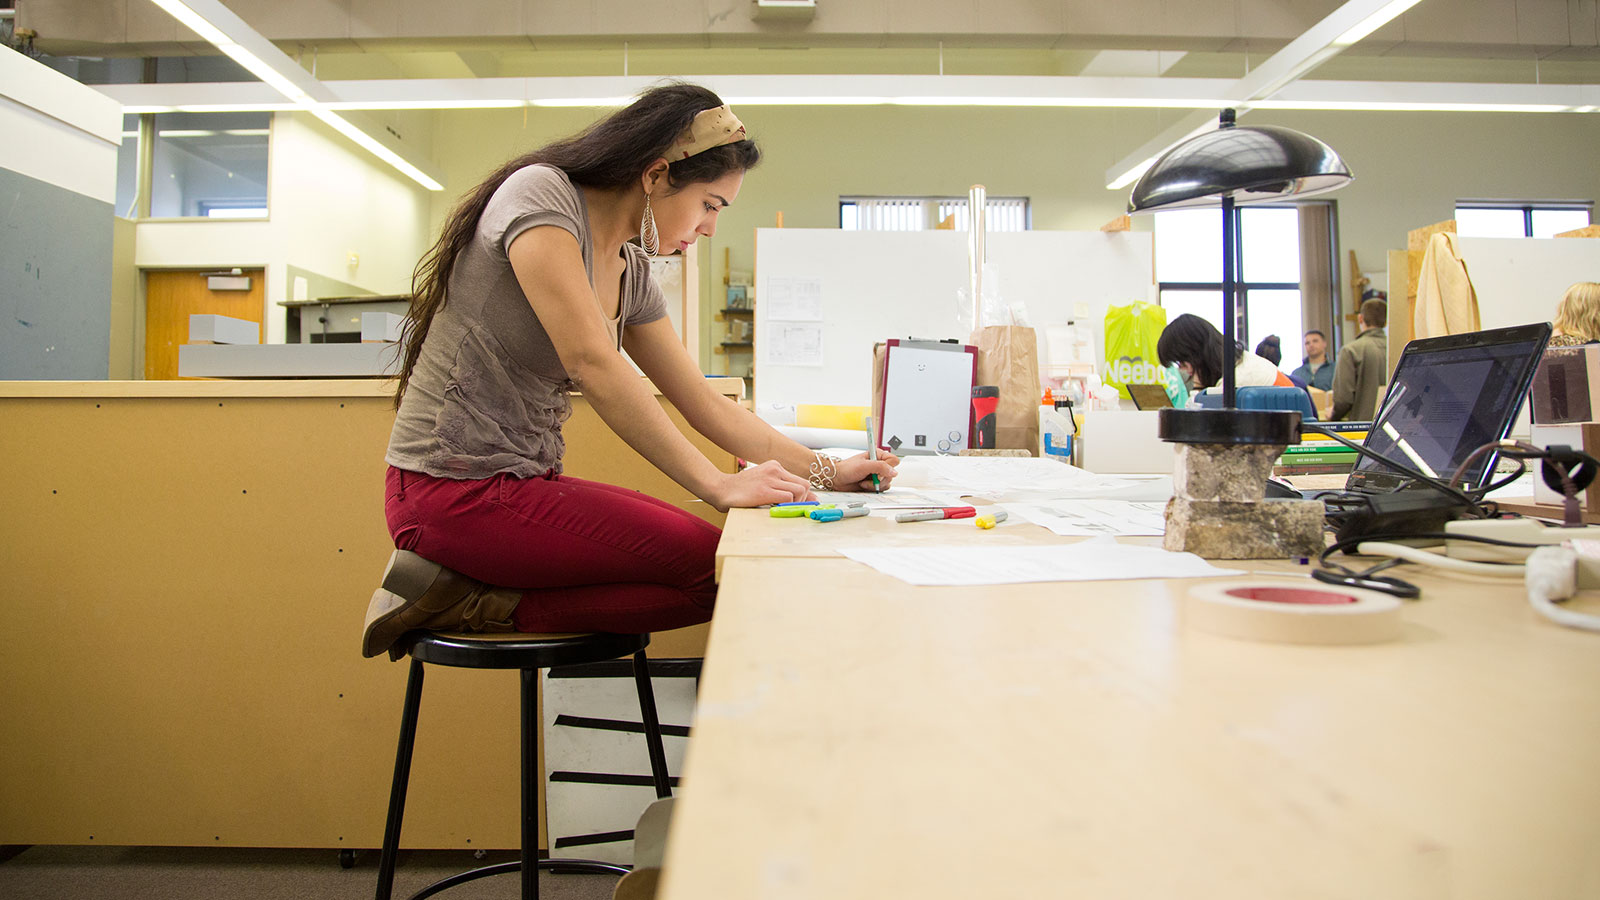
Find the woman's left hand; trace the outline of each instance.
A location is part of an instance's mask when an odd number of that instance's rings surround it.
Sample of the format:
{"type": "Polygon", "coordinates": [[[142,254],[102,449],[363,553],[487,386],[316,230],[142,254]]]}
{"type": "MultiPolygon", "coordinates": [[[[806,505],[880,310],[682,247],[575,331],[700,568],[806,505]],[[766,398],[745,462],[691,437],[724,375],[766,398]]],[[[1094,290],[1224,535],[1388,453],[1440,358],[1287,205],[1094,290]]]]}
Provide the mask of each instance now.
{"type": "Polygon", "coordinates": [[[891,453],[880,450],[877,460],[873,460],[865,453],[835,461],[834,489],[841,491],[860,491],[869,492],[887,490],[897,473],[896,468],[900,463],[900,458],[891,453]],[[872,480],[873,473],[878,476],[879,483],[875,486],[872,480]]]}

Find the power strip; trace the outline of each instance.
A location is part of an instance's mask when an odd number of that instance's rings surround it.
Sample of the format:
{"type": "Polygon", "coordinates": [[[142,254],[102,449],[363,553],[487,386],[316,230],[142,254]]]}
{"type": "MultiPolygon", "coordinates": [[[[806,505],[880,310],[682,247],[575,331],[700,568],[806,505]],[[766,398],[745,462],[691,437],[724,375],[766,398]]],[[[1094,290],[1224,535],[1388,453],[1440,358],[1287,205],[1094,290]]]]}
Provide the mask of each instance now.
{"type": "MultiPolygon", "coordinates": [[[[1574,540],[1600,540],[1600,526],[1592,525],[1571,528],[1546,524],[1530,518],[1511,519],[1478,519],[1456,520],[1446,523],[1445,532],[1452,534],[1461,534],[1530,544],[1555,545],[1574,540]]],[[[1446,552],[1449,557],[1473,561],[1521,563],[1532,552],[1530,548],[1500,546],[1469,541],[1446,541],[1446,552]]]]}

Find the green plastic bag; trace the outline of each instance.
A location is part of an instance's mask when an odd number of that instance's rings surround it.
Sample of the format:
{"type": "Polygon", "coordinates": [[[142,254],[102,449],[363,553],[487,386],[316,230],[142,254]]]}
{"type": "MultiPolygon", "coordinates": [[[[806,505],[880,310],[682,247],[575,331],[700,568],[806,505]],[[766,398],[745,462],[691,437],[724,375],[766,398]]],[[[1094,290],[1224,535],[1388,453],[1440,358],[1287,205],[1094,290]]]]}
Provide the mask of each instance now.
{"type": "Polygon", "coordinates": [[[1126,388],[1127,384],[1158,384],[1172,393],[1169,382],[1160,365],[1157,352],[1157,342],[1167,323],[1166,312],[1159,306],[1140,301],[1124,306],[1111,306],[1106,312],[1104,341],[1106,365],[1101,380],[1117,388],[1121,396],[1131,400],[1131,395],[1126,388]]]}

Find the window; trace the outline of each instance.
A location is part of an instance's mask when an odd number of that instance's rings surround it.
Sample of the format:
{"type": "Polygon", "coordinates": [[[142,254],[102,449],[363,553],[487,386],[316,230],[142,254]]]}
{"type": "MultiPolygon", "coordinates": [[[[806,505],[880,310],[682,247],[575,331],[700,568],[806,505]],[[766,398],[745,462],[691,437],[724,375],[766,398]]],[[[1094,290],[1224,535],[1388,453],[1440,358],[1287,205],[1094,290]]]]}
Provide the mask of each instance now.
{"type": "MultiPolygon", "coordinates": [[[[929,230],[948,220],[955,230],[968,230],[968,197],[866,197],[840,197],[840,228],[844,230],[871,230],[904,231],[929,230]]],[[[1029,200],[1024,197],[987,197],[985,203],[989,231],[1024,231],[1031,227],[1029,200]]]]}
{"type": "Polygon", "coordinates": [[[271,113],[172,113],[155,115],[155,138],[153,142],[150,211],[152,217],[264,217],[267,213],[267,179],[271,113]]]}
{"type": "Polygon", "coordinates": [[[1464,236],[1479,237],[1552,237],[1557,234],[1586,227],[1592,223],[1592,201],[1496,201],[1462,200],[1457,203],[1456,211],[1457,233],[1464,236]]]}
{"type": "Polygon", "coordinates": [[[139,115],[124,114],[123,118],[122,139],[118,149],[115,212],[130,219],[138,216],[135,207],[137,201],[139,153],[139,115]]]}
{"type": "MultiPolygon", "coordinates": [[[[1252,207],[1240,209],[1240,234],[1235,244],[1242,278],[1239,286],[1245,321],[1244,333],[1236,335],[1249,351],[1269,334],[1280,336],[1283,354],[1280,368],[1287,372],[1303,363],[1302,336],[1306,317],[1302,301],[1300,207],[1252,207]]],[[[1219,209],[1190,209],[1155,213],[1155,252],[1160,301],[1170,321],[1183,313],[1194,313],[1223,331],[1222,260],[1222,217],[1219,209]]]]}

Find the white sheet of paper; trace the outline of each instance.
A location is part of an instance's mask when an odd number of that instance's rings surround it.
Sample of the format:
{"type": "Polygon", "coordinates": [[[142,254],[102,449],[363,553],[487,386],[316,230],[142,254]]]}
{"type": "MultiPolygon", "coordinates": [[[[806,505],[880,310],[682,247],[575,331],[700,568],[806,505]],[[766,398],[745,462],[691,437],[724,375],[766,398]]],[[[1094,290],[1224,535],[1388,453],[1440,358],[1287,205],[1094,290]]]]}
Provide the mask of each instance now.
{"type": "Polygon", "coordinates": [[[1014,494],[1031,502],[1040,496],[1055,499],[1108,499],[1163,502],[1172,495],[1171,477],[1166,475],[1099,475],[1052,460],[1029,457],[1020,458],[943,456],[939,457],[905,457],[900,467],[896,483],[919,489],[956,491],[963,495],[999,498],[1014,494]]]}
{"type": "Polygon", "coordinates": [[[1165,527],[1163,502],[1043,498],[1026,503],[1008,502],[1007,507],[1011,514],[1047,528],[1058,535],[1069,536],[1116,535],[1137,536],[1162,535],[1165,527]]]}
{"type": "Polygon", "coordinates": [[[1107,536],[1065,546],[1012,547],[960,545],[893,548],[841,548],[843,555],[913,585],[940,586],[1227,576],[1243,574],[1242,570],[1217,568],[1194,554],[1169,552],[1155,547],[1124,545],[1107,536]]]}
{"type": "Polygon", "coordinates": [[[768,321],[761,342],[761,346],[767,362],[774,365],[808,366],[822,366],[824,361],[822,342],[823,337],[822,324],[785,321],[768,321]]]}
{"type": "Polygon", "coordinates": [[[814,491],[817,498],[822,504],[831,503],[841,506],[864,502],[869,509],[922,509],[939,507],[968,505],[953,493],[904,489],[896,486],[883,493],[831,491],[814,491]]]}
{"type": "Polygon", "coordinates": [[[766,293],[761,296],[760,301],[765,307],[765,313],[768,318],[777,320],[814,322],[822,320],[822,283],[820,278],[768,277],[766,293]]]}

